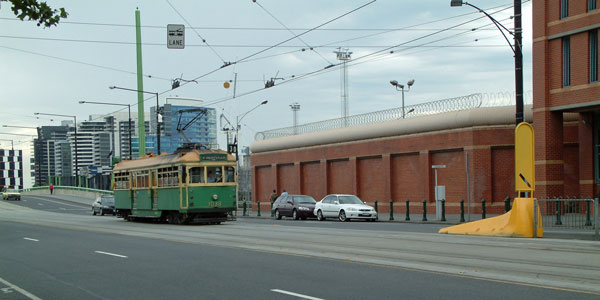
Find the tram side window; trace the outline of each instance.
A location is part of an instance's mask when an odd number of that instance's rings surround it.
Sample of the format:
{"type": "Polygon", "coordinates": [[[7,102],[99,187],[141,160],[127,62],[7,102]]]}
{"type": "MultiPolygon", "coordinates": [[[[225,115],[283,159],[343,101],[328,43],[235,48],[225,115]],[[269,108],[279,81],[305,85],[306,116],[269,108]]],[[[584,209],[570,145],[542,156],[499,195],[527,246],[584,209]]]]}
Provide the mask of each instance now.
{"type": "Polygon", "coordinates": [[[222,167],[218,166],[220,167],[207,167],[207,183],[212,183],[223,182],[222,169],[222,167]]]}
{"type": "Polygon", "coordinates": [[[167,168],[162,168],[158,170],[158,186],[161,187],[178,186],[178,169],[175,167],[171,167],[167,168]]]}
{"type": "Polygon", "coordinates": [[[193,167],[189,169],[190,177],[190,183],[205,183],[204,178],[204,167],[193,167]]]}
{"type": "Polygon", "coordinates": [[[149,186],[149,176],[148,171],[138,171],[136,175],[137,175],[136,178],[137,188],[148,188],[149,186]]]}
{"type": "Polygon", "coordinates": [[[124,190],[129,189],[129,173],[127,172],[125,173],[121,173],[115,174],[115,179],[114,177],[115,183],[115,189],[119,189],[121,190],[126,189],[124,190]]]}
{"type": "Polygon", "coordinates": [[[226,167],[225,168],[226,176],[225,178],[226,182],[235,182],[235,171],[234,167],[230,166],[226,167]]]}

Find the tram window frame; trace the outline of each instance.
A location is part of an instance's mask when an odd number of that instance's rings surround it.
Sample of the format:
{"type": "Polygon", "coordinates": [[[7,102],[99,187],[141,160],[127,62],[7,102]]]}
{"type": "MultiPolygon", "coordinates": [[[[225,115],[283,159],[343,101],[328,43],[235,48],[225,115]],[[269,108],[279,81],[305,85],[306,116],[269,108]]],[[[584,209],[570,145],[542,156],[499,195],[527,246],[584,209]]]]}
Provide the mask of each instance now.
{"type": "Polygon", "coordinates": [[[206,169],[205,166],[190,166],[192,167],[188,167],[189,177],[189,183],[192,184],[202,184],[206,183],[205,180],[206,169]],[[200,172],[194,172],[195,169],[200,169],[200,172]],[[197,174],[192,174],[194,173],[199,173],[197,174]]]}
{"type": "Polygon", "coordinates": [[[150,174],[149,170],[140,170],[135,172],[136,176],[136,187],[139,189],[146,189],[150,188],[149,179],[150,174]]]}
{"type": "Polygon", "coordinates": [[[224,174],[226,174],[226,176],[224,176],[225,181],[223,182],[228,183],[234,183],[236,182],[236,178],[235,173],[236,175],[236,170],[235,166],[223,166],[224,170],[224,174]],[[232,171],[231,173],[230,175],[230,170],[232,171]],[[231,176],[233,177],[230,177],[231,176]]]}
{"type": "Polygon", "coordinates": [[[207,166],[205,167],[206,171],[206,183],[211,184],[220,183],[224,183],[223,172],[223,167],[224,166],[221,165],[217,166],[207,166]],[[214,174],[214,180],[213,182],[209,182],[208,172],[211,172],[211,170],[214,174]]]}
{"type": "Polygon", "coordinates": [[[163,168],[159,168],[157,172],[158,176],[158,188],[171,188],[177,186],[179,186],[179,172],[177,167],[167,167],[163,168]]]}
{"type": "Polygon", "coordinates": [[[129,178],[130,174],[129,172],[120,172],[115,174],[114,179],[115,185],[114,189],[117,190],[129,190],[130,188],[130,182],[129,178]]]}

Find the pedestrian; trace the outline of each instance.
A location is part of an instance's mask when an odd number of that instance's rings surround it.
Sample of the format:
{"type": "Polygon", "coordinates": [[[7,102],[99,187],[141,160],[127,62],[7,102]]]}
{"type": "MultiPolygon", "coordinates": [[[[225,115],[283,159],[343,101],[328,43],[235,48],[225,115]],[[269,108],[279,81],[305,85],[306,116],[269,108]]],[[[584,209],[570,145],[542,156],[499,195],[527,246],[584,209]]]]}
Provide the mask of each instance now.
{"type": "Polygon", "coordinates": [[[54,188],[53,184],[50,184],[49,188],[50,190],[51,196],[53,194],[53,190],[54,188]]]}
{"type": "Polygon", "coordinates": [[[278,197],[275,189],[274,189],[272,194],[271,195],[270,199],[271,201],[271,205],[273,205],[273,204],[277,198],[278,197]]]}

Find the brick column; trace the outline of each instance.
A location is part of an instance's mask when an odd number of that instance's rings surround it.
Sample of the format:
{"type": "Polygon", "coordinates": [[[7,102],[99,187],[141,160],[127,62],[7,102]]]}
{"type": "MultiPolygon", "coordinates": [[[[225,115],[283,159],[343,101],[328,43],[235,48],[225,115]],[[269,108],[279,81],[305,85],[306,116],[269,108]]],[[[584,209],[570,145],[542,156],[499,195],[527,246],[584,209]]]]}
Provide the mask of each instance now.
{"type": "Polygon", "coordinates": [[[478,167],[470,168],[470,177],[471,175],[470,187],[473,192],[471,195],[471,203],[480,203],[481,199],[486,199],[487,204],[489,204],[493,201],[492,188],[492,151],[490,146],[474,146],[469,153],[470,164],[478,167]]]}
{"type": "MultiPolygon", "coordinates": [[[[382,163],[381,161],[382,166],[381,179],[384,183],[384,199],[376,199],[381,202],[385,201],[389,201],[392,197],[392,192],[391,179],[392,175],[391,170],[391,158],[389,153],[387,154],[383,154],[382,157],[382,163]]],[[[393,198],[394,202],[399,201],[401,200],[397,199],[394,199],[393,198]]]]}
{"type": "Polygon", "coordinates": [[[552,112],[544,108],[534,109],[535,143],[535,174],[536,178],[535,182],[535,194],[536,198],[543,198],[564,196],[564,172],[563,149],[564,145],[563,138],[563,116],[562,112],[552,112]]]}
{"type": "Polygon", "coordinates": [[[421,199],[416,199],[416,201],[420,203],[424,198],[429,202],[435,201],[434,197],[434,191],[433,184],[434,186],[433,172],[431,168],[430,153],[426,150],[419,153],[419,160],[421,172],[420,171],[421,177],[421,181],[422,195],[421,199]]]}
{"type": "Polygon", "coordinates": [[[359,174],[357,168],[357,161],[356,157],[351,157],[349,158],[350,168],[350,173],[349,175],[352,181],[352,185],[351,190],[353,195],[358,195],[358,183],[359,177],[358,179],[359,174]]]}
{"type": "Polygon", "coordinates": [[[321,182],[321,188],[322,196],[321,198],[328,194],[329,192],[328,185],[329,181],[328,174],[328,161],[325,159],[321,159],[320,162],[321,182]]]}
{"type": "Polygon", "coordinates": [[[278,168],[277,164],[271,164],[272,177],[274,181],[273,184],[274,188],[276,188],[278,194],[282,194],[282,190],[280,186],[279,187],[278,168]]]}
{"type": "Polygon", "coordinates": [[[296,183],[295,192],[300,193],[298,194],[303,194],[302,187],[302,173],[301,166],[300,162],[294,162],[294,171],[296,178],[296,183]]]}
{"type": "Polygon", "coordinates": [[[594,151],[593,113],[579,113],[579,120],[578,129],[579,151],[579,197],[594,197],[594,167],[592,163],[594,160],[594,151]]]}

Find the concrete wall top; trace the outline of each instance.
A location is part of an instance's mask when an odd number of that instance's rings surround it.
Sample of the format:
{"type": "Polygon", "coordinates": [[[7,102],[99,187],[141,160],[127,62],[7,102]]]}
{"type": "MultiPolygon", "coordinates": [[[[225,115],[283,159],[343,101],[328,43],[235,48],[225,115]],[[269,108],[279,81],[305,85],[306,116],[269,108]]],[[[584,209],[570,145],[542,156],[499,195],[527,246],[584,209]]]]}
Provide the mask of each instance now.
{"type": "MultiPolygon", "coordinates": [[[[251,147],[252,153],[257,153],[337,143],[368,139],[445,130],[481,126],[507,125],[515,123],[515,106],[504,106],[502,107],[484,107],[461,111],[444,113],[414,118],[396,120],[378,123],[374,123],[356,126],[284,137],[252,142],[251,147]]],[[[527,104],[524,108],[525,121],[532,122],[532,108],[527,104]]]]}

